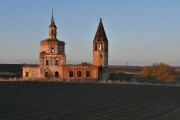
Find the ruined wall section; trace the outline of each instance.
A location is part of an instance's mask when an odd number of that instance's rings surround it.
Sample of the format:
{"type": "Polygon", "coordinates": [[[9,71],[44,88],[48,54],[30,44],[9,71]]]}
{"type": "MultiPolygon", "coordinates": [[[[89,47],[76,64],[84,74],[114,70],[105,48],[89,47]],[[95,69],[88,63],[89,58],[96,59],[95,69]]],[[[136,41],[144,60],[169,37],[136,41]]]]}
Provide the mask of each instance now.
{"type": "Polygon", "coordinates": [[[52,78],[56,78],[60,79],[61,76],[60,71],[60,66],[42,66],[44,67],[40,67],[40,73],[41,77],[40,75],[41,78],[46,78],[51,79],[52,78]]]}
{"type": "Polygon", "coordinates": [[[98,80],[98,68],[97,66],[89,65],[63,65],[62,67],[63,73],[62,71],[63,77],[62,79],[71,80],[98,80]]]}
{"type": "Polygon", "coordinates": [[[49,65],[47,66],[61,65],[66,64],[66,59],[65,50],[65,46],[64,48],[65,43],[62,41],[60,41],[56,39],[49,39],[41,41],[40,46],[41,50],[40,51],[39,60],[40,66],[44,66],[49,65]]]}
{"type": "Polygon", "coordinates": [[[65,54],[65,43],[62,41],[57,40],[59,39],[45,39],[47,40],[42,40],[40,44],[40,52],[44,52],[48,54],[63,54],[61,55],[65,54]]]}
{"type": "Polygon", "coordinates": [[[62,65],[66,64],[66,56],[62,55],[40,55],[39,60],[39,62],[41,67],[44,66],[55,66],[62,65]]]}
{"type": "Polygon", "coordinates": [[[108,64],[108,52],[106,52],[94,51],[93,54],[93,64],[99,66],[107,66],[108,64]]]}
{"type": "Polygon", "coordinates": [[[39,66],[25,66],[27,65],[23,66],[23,78],[26,79],[35,79],[40,78],[40,70],[39,66]]]}

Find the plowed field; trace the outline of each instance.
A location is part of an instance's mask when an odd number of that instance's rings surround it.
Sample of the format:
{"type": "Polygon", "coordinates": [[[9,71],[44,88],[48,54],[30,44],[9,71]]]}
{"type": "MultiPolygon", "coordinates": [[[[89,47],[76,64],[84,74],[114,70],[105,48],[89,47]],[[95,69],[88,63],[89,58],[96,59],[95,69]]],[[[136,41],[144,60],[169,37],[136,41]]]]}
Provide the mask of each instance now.
{"type": "Polygon", "coordinates": [[[136,85],[105,84],[87,83],[52,83],[44,82],[46,83],[38,82],[0,82],[0,120],[27,120],[31,119],[44,120],[63,120],[68,119],[75,120],[79,119],[83,120],[87,120],[91,119],[96,120],[118,120],[116,119],[125,120],[175,120],[180,120],[180,87],[170,86],[158,86],[136,85]]]}

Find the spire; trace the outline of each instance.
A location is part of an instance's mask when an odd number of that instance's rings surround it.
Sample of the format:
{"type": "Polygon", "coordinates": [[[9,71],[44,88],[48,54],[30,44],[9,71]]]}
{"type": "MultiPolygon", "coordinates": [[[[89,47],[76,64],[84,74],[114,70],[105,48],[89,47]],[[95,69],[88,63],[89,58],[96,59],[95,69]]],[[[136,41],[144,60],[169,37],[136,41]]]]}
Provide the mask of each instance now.
{"type": "Polygon", "coordinates": [[[94,41],[107,41],[106,33],[105,32],[102,21],[102,19],[101,17],[99,23],[98,28],[95,35],[94,41]]]}
{"type": "Polygon", "coordinates": [[[57,29],[56,25],[55,24],[55,20],[53,14],[53,10],[52,8],[52,13],[51,24],[49,26],[49,38],[54,39],[56,39],[57,29]]]}
{"type": "Polygon", "coordinates": [[[51,22],[54,22],[55,20],[53,16],[53,7],[52,10],[52,15],[51,22]]]}

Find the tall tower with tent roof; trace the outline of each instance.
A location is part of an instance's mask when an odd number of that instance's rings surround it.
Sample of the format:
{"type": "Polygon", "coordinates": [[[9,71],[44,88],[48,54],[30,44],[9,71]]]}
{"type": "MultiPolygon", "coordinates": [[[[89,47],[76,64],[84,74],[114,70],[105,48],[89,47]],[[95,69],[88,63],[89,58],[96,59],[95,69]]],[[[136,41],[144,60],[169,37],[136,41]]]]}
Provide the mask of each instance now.
{"type": "Polygon", "coordinates": [[[100,79],[108,79],[108,73],[107,75],[108,71],[108,40],[103,26],[102,19],[101,17],[99,23],[94,39],[93,44],[93,65],[99,66],[99,72],[100,70],[99,75],[101,76],[100,79]]]}

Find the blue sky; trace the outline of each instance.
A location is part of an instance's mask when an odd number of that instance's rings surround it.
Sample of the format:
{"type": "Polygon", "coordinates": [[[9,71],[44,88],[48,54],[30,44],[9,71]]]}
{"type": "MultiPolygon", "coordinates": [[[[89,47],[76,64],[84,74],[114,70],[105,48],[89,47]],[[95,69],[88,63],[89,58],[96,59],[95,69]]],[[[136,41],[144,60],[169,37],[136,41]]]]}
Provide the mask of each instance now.
{"type": "Polygon", "coordinates": [[[79,63],[83,61],[92,62],[92,43],[99,21],[99,16],[102,17],[104,26],[109,42],[109,64],[114,65],[126,65],[127,61],[129,65],[150,65],[154,63],[164,62],[170,65],[175,65],[180,66],[180,0],[28,0],[0,0],[0,16],[0,63],[38,63],[38,58],[40,49],[39,42],[44,39],[48,38],[48,27],[50,23],[51,13],[51,9],[54,8],[54,15],[56,24],[58,28],[58,39],[65,41],[66,47],[67,63],[79,63]]]}

